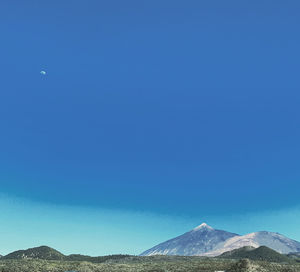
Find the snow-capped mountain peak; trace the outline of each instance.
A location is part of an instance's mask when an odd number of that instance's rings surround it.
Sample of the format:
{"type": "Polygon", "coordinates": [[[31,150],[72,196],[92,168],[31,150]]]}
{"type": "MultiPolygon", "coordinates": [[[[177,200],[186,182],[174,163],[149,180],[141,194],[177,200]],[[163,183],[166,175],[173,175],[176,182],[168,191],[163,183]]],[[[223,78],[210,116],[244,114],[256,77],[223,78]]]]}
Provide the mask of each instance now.
{"type": "Polygon", "coordinates": [[[190,231],[183,234],[179,236],[164,242],[140,254],[145,256],[156,255],[183,255],[187,256],[194,255],[200,255],[207,252],[215,250],[216,248],[230,238],[237,236],[237,234],[232,233],[220,230],[214,229],[205,223],[204,223],[190,231]]]}
{"type": "Polygon", "coordinates": [[[300,252],[300,242],[288,238],[278,233],[263,231],[250,233],[242,236],[237,234],[221,230],[214,229],[205,223],[202,224],[188,232],[185,233],[179,236],[164,242],[142,253],[141,255],[181,255],[190,256],[194,255],[203,256],[211,256],[211,257],[220,255],[225,252],[244,247],[249,246],[256,248],[262,246],[266,246],[280,253],[286,254],[292,252],[300,252]]]}
{"type": "Polygon", "coordinates": [[[202,223],[202,224],[194,228],[193,231],[204,230],[202,229],[211,230],[215,230],[213,228],[205,223],[202,223]]]}

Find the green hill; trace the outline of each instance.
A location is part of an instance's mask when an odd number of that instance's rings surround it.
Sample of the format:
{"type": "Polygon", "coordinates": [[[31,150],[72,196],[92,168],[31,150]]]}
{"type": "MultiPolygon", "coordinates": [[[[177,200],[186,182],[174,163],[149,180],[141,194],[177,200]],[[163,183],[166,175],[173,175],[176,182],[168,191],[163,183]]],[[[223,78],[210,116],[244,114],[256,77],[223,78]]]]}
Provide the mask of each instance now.
{"type": "Polygon", "coordinates": [[[219,258],[238,259],[246,259],[264,261],[281,263],[286,262],[284,263],[289,263],[293,262],[292,259],[273,250],[265,246],[262,246],[258,248],[248,247],[244,247],[227,252],[224,253],[217,257],[219,258]]]}
{"type": "Polygon", "coordinates": [[[47,246],[41,246],[39,247],[32,248],[25,250],[19,250],[11,253],[1,258],[2,259],[16,259],[14,260],[21,259],[34,259],[49,260],[68,261],[72,261],[81,262],[83,261],[95,263],[102,263],[108,261],[112,261],[122,259],[129,256],[130,255],[113,255],[94,257],[79,254],[75,254],[69,255],[67,256],[54,249],[47,246]]]}
{"type": "Polygon", "coordinates": [[[240,248],[229,251],[226,252],[218,256],[218,257],[225,258],[233,258],[238,255],[242,254],[246,254],[244,253],[249,252],[254,250],[257,248],[250,246],[247,246],[240,248]]]}
{"type": "Polygon", "coordinates": [[[38,247],[32,248],[25,250],[19,250],[11,253],[3,257],[3,259],[35,259],[54,260],[63,260],[65,259],[65,255],[54,249],[46,246],[42,246],[38,247]]]}

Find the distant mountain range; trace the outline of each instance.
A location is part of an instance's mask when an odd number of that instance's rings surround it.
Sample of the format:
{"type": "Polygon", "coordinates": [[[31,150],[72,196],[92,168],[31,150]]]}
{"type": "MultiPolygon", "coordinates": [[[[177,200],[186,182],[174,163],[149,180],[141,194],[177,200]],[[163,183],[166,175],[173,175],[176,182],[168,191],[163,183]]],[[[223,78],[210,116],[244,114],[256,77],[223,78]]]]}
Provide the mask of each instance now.
{"type": "Polygon", "coordinates": [[[215,257],[232,250],[248,246],[249,247],[258,248],[261,246],[265,246],[278,252],[283,254],[287,254],[293,252],[300,252],[300,242],[288,238],[278,233],[264,231],[251,233],[243,236],[222,230],[217,230],[204,223],[203,224],[184,234],[162,243],[142,253],[141,256],[162,255],[173,255],[196,256],[202,256],[215,257]]]}
{"type": "MultiPolygon", "coordinates": [[[[275,262],[287,262],[292,260],[296,261],[300,261],[300,243],[294,240],[288,238],[278,233],[264,231],[252,233],[245,235],[240,235],[222,230],[215,229],[204,223],[184,234],[162,243],[142,253],[141,256],[164,255],[201,256],[236,259],[245,258],[256,260],[263,260],[275,262]]],[[[65,255],[58,251],[47,246],[41,246],[24,250],[19,250],[11,253],[5,256],[0,256],[1,260],[18,259],[36,259],[66,261],[84,261],[98,263],[114,260],[119,260],[130,256],[128,255],[114,255],[95,257],[77,254],[65,255]]]]}
{"type": "MultiPolygon", "coordinates": [[[[52,248],[45,246],[38,247],[32,248],[25,250],[18,250],[0,258],[0,259],[5,261],[7,260],[38,259],[42,260],[61,261],[91,262],[94,263],[112,263],[125,261],[140,262],[152,260],[155,256],[146,257],[133,256],[127,255],[110,255],[106,256],[94,257],[84,255],[76,254],[69,255],[67,256],[52,248]]],[[[254,261],[261,260],[269,262],[288,263],[295,263],[300,262],[300,252],[292,253],[285,255],[281,254],[276,251],[269,248],[265,246],[261,246],[257,248],[250,246],[246,246],[241,248],[235,249],[224,253],[214,258],[223,259],[249,259],[254,261]]],[[[160,258],[184,258],[179,256],[156,256],[160,258]]],[[[195,258],[193,257],[183,257],[186,258],[195,258]]],[[[164,259],[169,260],[171,259],[164,259]]]]}

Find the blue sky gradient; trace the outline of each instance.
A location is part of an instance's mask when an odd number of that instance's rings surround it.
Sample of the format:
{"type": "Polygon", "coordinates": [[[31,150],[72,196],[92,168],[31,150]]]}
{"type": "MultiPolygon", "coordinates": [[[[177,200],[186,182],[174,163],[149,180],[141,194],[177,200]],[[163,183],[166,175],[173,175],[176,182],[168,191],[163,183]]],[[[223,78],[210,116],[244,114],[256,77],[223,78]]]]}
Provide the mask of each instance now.
{"type": "Polygon", "coordinates": [[[300,231],[294,228],[299,222],[299,204],[300,104],[299,1],[289,1],[125,1],[68,0],[34,1],[3,0],[1,4],[0,13],[1,46],[0,135],[0,190],[3,200],[4,217],[0,229],[0,244],[0,254],[21,247],[48,243],[67,252],[80,251],[95,255],[114,253],[135,253],[205,221],[217,227],[240,232],[263,229],[278,231],[300,240],[300,231]],[[17,236],[13,226],[23,218],[20,201],[26,203],[30,218],[37,212],[36,220],[21,220],[28,231],[23,239],[21,230],[17,236]],[[76,226],[77,213],[86,215],[86,223],[77,227],[87,231],[87,236],[67,234],[70,225],[76,226]],[[43,221],[37,220],[41,206],[49,212],[49,219],[44,214],[43,221]],[[53,238],[36,226],[57,230],[53,238]],[[117,229],[125,221],[126,228],[117,229]],[[11,244],[7,237],[15,237],[11,244]],[[65,227],[58,232],[60,223],[65,227]],[[75,245],[82,242],[83,249],[75,245]],[[39,74],[44,69],[47,75],[39,74]]]}

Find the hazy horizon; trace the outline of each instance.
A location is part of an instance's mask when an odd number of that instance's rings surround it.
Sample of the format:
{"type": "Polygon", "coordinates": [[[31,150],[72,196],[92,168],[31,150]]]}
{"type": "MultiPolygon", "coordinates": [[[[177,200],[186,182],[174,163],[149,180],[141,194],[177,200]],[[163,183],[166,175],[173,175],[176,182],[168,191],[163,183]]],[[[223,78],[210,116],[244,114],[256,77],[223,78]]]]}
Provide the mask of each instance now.
{"type": "Polygon", "coordinates": [[[1,225],[1,234],[0,254],[5,255],[16,250],[46,245],[54,248],[67,255],[77,253],[97,256],[115,254],[126,254],[137,255],[157,244],[191,230],[204,222],[216,229],[221,229],[243,235],[248,233],[266,230],[267,231],[278,232],[292,239],[299,241],[298,227],[300,223],[300,207],[276,211],[267,211],[259,213],[237,214],[233,216],[215,216],[199,217],[160,215],[152,213],[86,207],[48,204],[39,202],[33,202],[20,198],[12,198],[2,195],[0,202],[0,222],[8,222],[1,225]],[[288,224],[293,220],[294,224],[288,224]]]}

